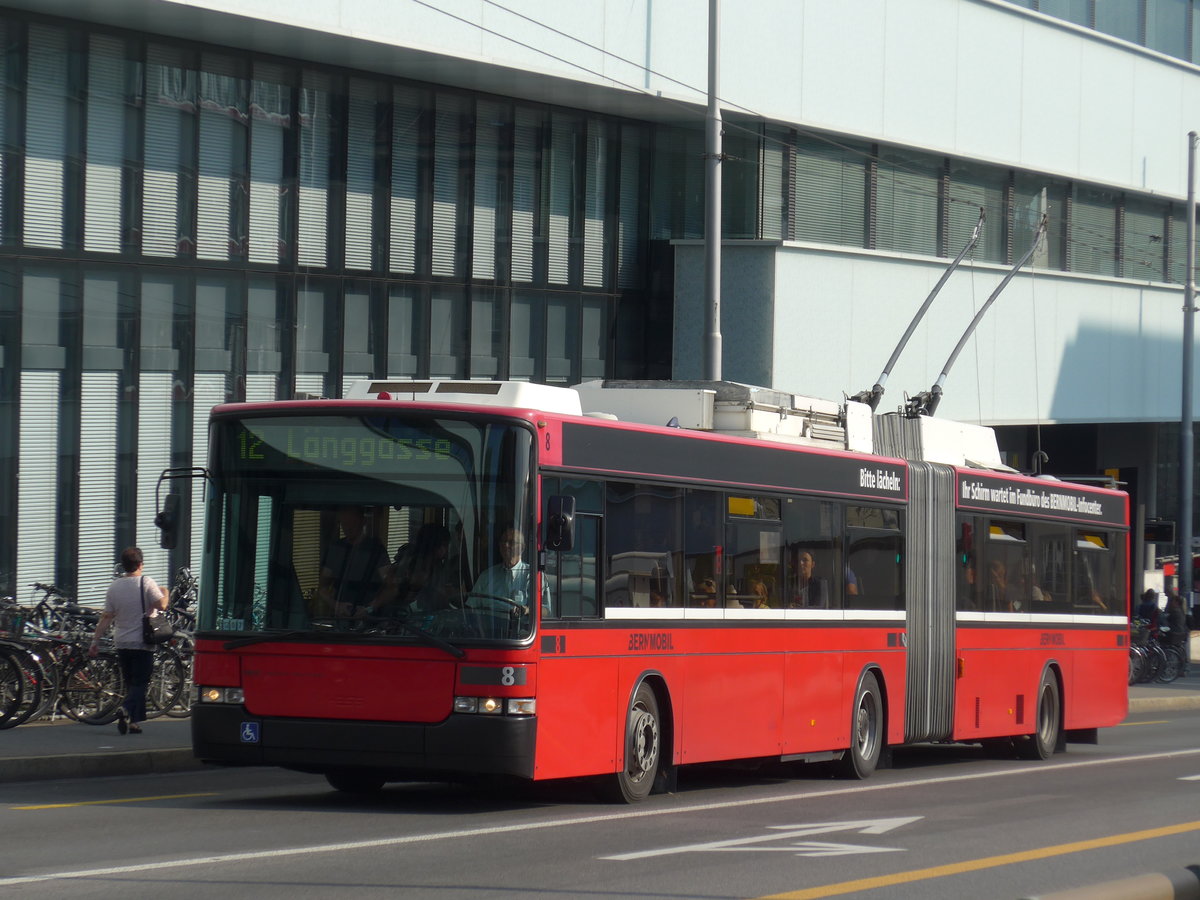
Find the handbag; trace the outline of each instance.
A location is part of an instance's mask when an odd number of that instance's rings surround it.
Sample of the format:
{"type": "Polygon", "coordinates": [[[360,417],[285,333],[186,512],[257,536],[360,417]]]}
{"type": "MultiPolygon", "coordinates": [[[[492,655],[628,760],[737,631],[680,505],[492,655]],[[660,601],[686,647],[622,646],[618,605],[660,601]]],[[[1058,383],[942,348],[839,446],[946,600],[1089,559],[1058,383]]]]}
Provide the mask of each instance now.
{"type": "Polygon", "coordinates": [[[174,637],[175,628],[165,615],[157,614],[152,616],[147,612],[144,589],[144,575],[140,582],[140,588],[143,611],[142,626],[142,637],[144,643],[154,645],[167,643],[174,637]]]}

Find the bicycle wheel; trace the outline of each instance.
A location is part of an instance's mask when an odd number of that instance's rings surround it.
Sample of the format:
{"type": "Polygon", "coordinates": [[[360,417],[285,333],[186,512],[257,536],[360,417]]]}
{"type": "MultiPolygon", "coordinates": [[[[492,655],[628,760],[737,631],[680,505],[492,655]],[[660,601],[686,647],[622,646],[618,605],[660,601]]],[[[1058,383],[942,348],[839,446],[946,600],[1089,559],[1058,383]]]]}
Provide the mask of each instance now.
{"type": "Polygon", "coordinates": [[[182,690],[175,704],[166,711],[167,716],[175,718],[185,718],[191,715],[192,689],[192,679],[194,655],[194,642],[189,634],[177,634],[172,644],[184,666],[185,677],[182,690]]]}
{"type": "Polygon", "coordinates": [[[1164,661],[1157,674],[1155,680],[1160,683],[1169,683],[1174,681],[1183,673],[1186,662],[1181,648],[1173,645],[1164,648],[1164,661]]]}
{"type": "Polygon", "coordinates": [[[123,677],[115,654],[102,654],[92,658],[84,657],[75,661],[64,675],[60,687],[59,706],[63,713],[76,720],[87,724],[102,725],[114,721],[125,694],[123,677]]]}
{"type": "Polygon", "coordinates": [[[146,718],[156,718],[170,711],[178,701],[186,680],[186,668],[176,651],[169,647],[161,647],[155,652],[152,672],[146,698],[146,718]]]}
{"type": "Polygon", "coordinates": [[[6,718],[0,718],[0,729],[13,728],[40,714],[43,704],[48,677],[40,658],[28,648],[23,646],[5,646],[5,651],[12,662],[20,667],[22,679],[22,696],[15,710],[6,718]]]}
{"type": "Polygon", "coordinates": [[[1146,654],[1140,646],[1135,645],[1130,647],[1129,660],[1129,667],[1128,684],[1133,685],[1143,680],[1146,664],[1146,654]]]}
{"type": "Polygon", "coordinates": [[[1157,677],[1158,673],[1165,661],[1165,654],[1161,646],[1154,643],[1145,646],[1146,658],[1146,667],[1143,673],[1142,682],[1152,682],[1157,677]]]}
{"type": "Polygon", "coordinates": [[[21,667],[9,652],[0,650],[0,727],[18,713],[21,706],[24,689],[24,673],[21,667]]]}

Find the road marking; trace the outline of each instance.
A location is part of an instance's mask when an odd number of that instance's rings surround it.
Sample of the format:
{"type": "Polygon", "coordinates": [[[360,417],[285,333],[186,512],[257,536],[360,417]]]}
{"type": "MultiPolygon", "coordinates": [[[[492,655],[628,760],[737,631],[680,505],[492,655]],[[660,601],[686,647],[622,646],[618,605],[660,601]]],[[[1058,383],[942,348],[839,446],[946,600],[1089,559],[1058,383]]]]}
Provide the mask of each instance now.
{"type": "Polygon", "coordinates": [[[1170,724],[1170,720],[1152,720],[1154,721],[1134,722],[1125,722],[1119,723],[1116,727],[1127,727],[1164,724],[1170,724]]]}
{"type": "Polygon", "coordinates": [[[1185,776],[1178,779],[1178,780],[1189,781],[1200,781],[1200,775],[1193,775],[1191,776],[1185,776]]]}
{"type": "Polygon", "coordinates": [[[500,834],[510,834],[570,826],[588,825],[655,817],[747,807],[915,787],[922,787],[1019,775],[1030,776],[1056,773],[1063,770],[1126,763],[1138,763],[1189,757],[1200,755],[1200,747],[1173,751],[1029,766],[1015,765],[1011,768],[985,772],[891,782],[859,784],[847,787],[710,803],[624,811],[616,813],[532,822],[509,823],[493,827],[408,835],[355,842],[268,849],[216,856],[188,857],[150,863],[9,877],[0,877],[0,887],[57,880],[131,874],[158,870],[290,857],[319,853],[328,853],[408,845],[441,840],[452,840],[500,834]]]}
{"type": "MultiPolygon", "coordinates": [[[[853,831],[865,834],[881,834],[920,820],[921,816],[787,826],[770,826],[770,830],[777,833],[694,844],[601,857],[607,860],[627,861],[682,853],[739,850],[757,844],[794,839],[800,837],[833,833],[841,831],[853,831]]],[[[828,852],[804,852],[802,856],[843,855],[849,852],[870,852],[901,849],[864,847],[833,853],[828,850],[835,847],[848,848],[856,845],[822,844],[818,842],[803,842],[809,845],[809,851],[821,846],[828,852]]],[[[758,849],[793,849],[789,848],[753,848],[758,849]]]]}
{"type": "Polygon", "coordinates": [[[1031,850],[983,858],[870,878],[861,879],[761,897],[757,900],[809,900],[853,893],[901,884],[927,880],[1024,862],[1051,858],[1085,851],[1196,831],[1200,831],[1200,821],[1184,823],[1088,840],[1044,847],[1031,850]]]}
{"type": "Polygon", "coordinates": [[[19,806],[9,807],[13,810],[29,811],[70,808],[87,806],[119,804],[211,796],[216,796],[216,792],[201,792],[170,795],[164,795],[118,799],[83,801],[67,803],[19,806]]]}

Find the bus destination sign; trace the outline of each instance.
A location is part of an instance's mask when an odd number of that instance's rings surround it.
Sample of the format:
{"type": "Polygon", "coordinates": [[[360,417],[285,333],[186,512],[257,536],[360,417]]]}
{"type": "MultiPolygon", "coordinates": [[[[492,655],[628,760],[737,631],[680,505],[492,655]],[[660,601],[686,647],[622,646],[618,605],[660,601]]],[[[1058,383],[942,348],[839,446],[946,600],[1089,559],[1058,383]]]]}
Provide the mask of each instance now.
{"type": "Polygon", "coordinates": [[[1033,483],[974,473],[959,472],[958,477],[957,508],[970,509],[1119,526],[1124,525],[1124,505],[1120,495],[1089,491],[1060,482],[1033,483]]]}

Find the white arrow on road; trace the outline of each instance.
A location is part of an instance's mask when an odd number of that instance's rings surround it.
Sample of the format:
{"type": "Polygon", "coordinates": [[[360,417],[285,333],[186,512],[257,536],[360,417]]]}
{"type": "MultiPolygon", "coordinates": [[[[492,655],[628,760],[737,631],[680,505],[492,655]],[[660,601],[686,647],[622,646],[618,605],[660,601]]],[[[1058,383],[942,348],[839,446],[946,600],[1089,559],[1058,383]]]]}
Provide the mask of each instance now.
{"type": "Polygon", "coordinates": [[[920,816],[787,826],[770,826],[772,834],[687,845],[601,857],[603,859],[624,861],[682,853],[739,850],[773,850],[795,852],[805,856],[820,856],[843,855],[854,852],[885,852],[901,849],[865,847],[850,849],[856,845],[826,844],[818,842],[803,842],[785,847],[757,847],[753,845],[821,834],[850,831],[866,834],[882,834],[924,818],[920,816]],[[843,848],[835,852],[829,848],[843,848]]]}

